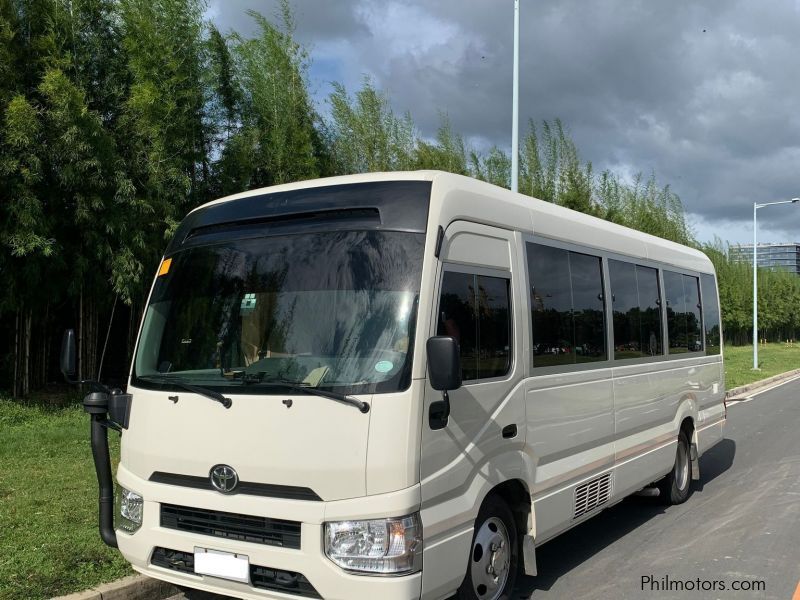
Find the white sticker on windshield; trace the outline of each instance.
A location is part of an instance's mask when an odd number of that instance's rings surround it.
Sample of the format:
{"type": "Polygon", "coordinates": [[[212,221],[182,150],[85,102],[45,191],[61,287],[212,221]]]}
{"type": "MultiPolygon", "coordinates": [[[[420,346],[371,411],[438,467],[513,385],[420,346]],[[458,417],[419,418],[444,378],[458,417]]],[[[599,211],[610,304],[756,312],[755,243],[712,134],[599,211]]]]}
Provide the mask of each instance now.
{"type": "Polygon", "coordinates": [[[393,367],[393,363],[390,361],[380,361],[376,363],[374,369],[381,373],[386,373],[390,371],[393,367]]]}

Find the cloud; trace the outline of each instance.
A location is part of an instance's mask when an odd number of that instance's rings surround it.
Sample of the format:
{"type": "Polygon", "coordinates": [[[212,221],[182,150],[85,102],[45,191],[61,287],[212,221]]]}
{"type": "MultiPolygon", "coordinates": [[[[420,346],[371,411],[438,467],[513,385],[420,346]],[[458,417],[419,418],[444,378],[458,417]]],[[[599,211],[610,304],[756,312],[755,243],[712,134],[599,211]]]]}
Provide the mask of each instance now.
{"type": "MultiPolygon", "coordinates": [[[[599,170],[609,168],[622,173],[654,173],[680,195],[688,212],[699,220],[698,233],[718,231],[746,243],[753,203],[800,196],[800,81],[797,77],[796,31],[800,30],[800,3],[796,0],[761,3],[739,0],[724,3],[654,2],[647,0],[522,0],[520,121],[562,118],[584,157],[599,170]]],[[[311,48],[314,65],[310,74],[318,103],[325,100],[331,79],[341,81],[352,90],[366,73],[390,93],[395,111],[410,111],[424,136],[434,135],[441,111],[447,112],[455,128],[480,146],[510,147],[512,26],[512,0],[403,0],[295,0],[298,39],[311,48]]],[[[276,4],[251,0],[212,0],[208,13],[222,29],[251,30],[245,11],[249,7],[271,14],[276,4]]],[[[778,207],[758,213],[765,241],[794,240],[800,227],[800,210],[778,207]]]]}

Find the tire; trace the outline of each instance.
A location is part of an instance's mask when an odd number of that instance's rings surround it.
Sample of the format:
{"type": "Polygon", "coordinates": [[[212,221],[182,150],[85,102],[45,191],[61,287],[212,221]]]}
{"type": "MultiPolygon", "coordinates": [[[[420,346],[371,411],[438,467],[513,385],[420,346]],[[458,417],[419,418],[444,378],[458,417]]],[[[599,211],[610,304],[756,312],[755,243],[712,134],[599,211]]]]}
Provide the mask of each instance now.
{"type": "Polygon", "coordinates": [[[681,504],[687,500],[691,491],[691,478],[690,445],[689,439],[685,431],[681,430],[678,437],[678,442],[675,463],[671,472],[656,485],[660,491],[659,497],[664,504],[671,505],[681,504]]]}
{"type": "Polygon", "coordinates": [[[513,513],[504,500],[495,495],[490,495],[485,500],[476,519],[467,572],[456,596],[457,600],[510,600],[518,574],[520,550],[519,536],[513,513]]]}

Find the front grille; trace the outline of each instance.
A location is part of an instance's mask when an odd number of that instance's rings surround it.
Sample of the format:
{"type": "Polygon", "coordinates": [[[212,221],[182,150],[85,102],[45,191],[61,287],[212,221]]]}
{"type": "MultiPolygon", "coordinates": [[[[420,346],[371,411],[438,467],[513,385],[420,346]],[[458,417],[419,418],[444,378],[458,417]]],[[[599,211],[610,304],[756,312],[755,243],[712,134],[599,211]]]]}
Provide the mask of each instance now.
{"type": "Polygon", "coordinates": [[[309,598],[322,598],[306,577],[302,574],[289,571],[285,571],[259,566],[251,566],[250,571],[251,585],[257,588],[291,594],[309,598]]]}
{"type": "MultiPolygon", "coordinates": [[[[305,576],[297,572],[287,571],[256,565],[250,565],[250,585],[256,588],[284,593],[309,598],[322,598],[305,576]]],[[[194,574],[194,557],[193,553],[157,547],[152,554],[151,561],[152,565],[187,574],[194,574]]]]}
{"type": "Polygon", "coordinates": [[[223,512],[211,510],[162,504],[160,515],[161,526],[170,529],[241,541],[295,549],[300,549],[301,526],[299,522],[279,519],[223,512]]]}

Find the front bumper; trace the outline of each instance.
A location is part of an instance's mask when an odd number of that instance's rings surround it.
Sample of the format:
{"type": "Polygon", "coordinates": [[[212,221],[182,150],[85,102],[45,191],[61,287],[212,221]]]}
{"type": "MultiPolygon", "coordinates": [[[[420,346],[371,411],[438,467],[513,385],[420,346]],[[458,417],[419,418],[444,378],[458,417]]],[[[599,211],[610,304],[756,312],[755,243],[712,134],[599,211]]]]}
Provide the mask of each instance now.
{"type": "Polygon", "coordinates": [[[382,495],[330,502],[320,502],[258,497],[241,494],[228,496],[216,492],[150,482],[135,475],[120,464],[117,475],[119,484],[144,496],[143,524],[133,536],[118,530],[117,538],[120,551],[136,571],[175,584],[252,600],[320,597],[329,600],[407,600],[420,598],[422,573],[403,576],[374,576],[349,574],[331,562],[324,554],[322,539],[322,526],[325,521],[334,520],[377,518],[409,514],[418,510],[420,502],[419,486],[382,495]],[[300,522],[300,549],[285,548],[171,529],[160,526],[160,508],[162,503],[232,513],[263,516],[300,522]],[[285,590],[265,589],[252,585],[262,583],[264,578],[251,579],[249,584],[153,565],[153,554],[159,548],[191,554],[196,547],[248,555],[251,567],[261,567],[268,572],[278,571],[303,575],[317,595],[309,595],[308,586],[288,585],[285,590]]]}

